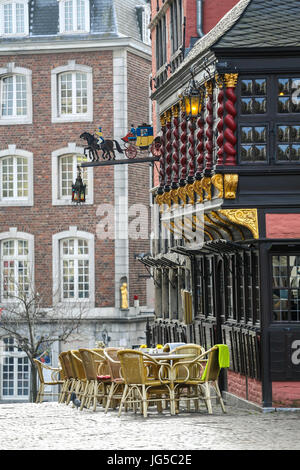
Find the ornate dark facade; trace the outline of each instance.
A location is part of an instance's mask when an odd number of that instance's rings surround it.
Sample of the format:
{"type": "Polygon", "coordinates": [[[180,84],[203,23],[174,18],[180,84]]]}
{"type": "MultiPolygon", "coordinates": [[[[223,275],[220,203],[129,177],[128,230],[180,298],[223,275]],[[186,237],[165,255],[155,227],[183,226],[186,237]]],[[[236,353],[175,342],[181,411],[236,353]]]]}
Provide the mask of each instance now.
{"type": "Polygon", "coordinates": [[[159,182],[153,190],[155,202],[159,209],[155,217],[156,231],[152,255],[142,261],[153,269],[156,288],[156,321],[150,326],[153,343],[184,340],[198,343],[207,348],[216,343],[227,343],[231,352],[231,366],[226,376],[222,376],[223,390],[264,406],[300,406],[300,363],[299,357],[300,334],[300,165],[300,108],[298,94],[300,83],[300,71],[297,63],[300,52],[300,44],[294,29],[300,20],[297,2],[290,0],[285,2],[283,18],[281,1],[241,0],[213,29],[196,42],[182,63],[152,95],[159,115],[164,154],[160,161],[159,182]],[[191,69],[196,80],[206,92],[200,115],[194,121],[186,117],[182,93],[191,78],[191,69]]]}

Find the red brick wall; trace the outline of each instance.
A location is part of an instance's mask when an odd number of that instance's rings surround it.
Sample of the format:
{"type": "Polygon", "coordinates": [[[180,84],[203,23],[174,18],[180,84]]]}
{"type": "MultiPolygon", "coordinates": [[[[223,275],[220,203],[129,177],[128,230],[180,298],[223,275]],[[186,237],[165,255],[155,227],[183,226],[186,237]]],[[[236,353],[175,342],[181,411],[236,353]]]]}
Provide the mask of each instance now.
{"type": "Polygon", "coordinates": [[[261,382],[251,378],[246,378],[245,376],[235,372],[228,370],[227,376],[228,386],[228,392],[238,397],[249,401],[257,404],[261,406],[262,404],[262,391],[261,382]]]}
{"type": "MultiPolygon", "coordinates": [[[[127,58],[128,68],[128,124],[138,126],[144,122],[149,123],[149,76],[151,72],[151,62],[142,58],[129,53],[127,58]]],[[[146,210],[141,218],[139,213],[134,212],[129,220],[129,225],[137,216],[141,221],[142,227],[148,227],[148,233],[150,229],[149,188],[150,188],[149,169],[148,163],[133,165],[128,165],[128,202],[129,208],[134,204],[143,205],[146,210]]],[[[140,275],[144,276],[149,274],[142,263],[134,258],[135,254],[150,252],[150,242],[149,238],[139,240],[129,239],[129,297],[130,305],[133,306],[133,299],[134,295],[138,295],[141,305],[146,305],[146,278],[141,278],[140,275]]],[[[140,152],[140,157],[147,157],[149,152],[140,152]]]]}
{"type": "Polygon", "coordinates": [[[274,407],[300,407],[300,382],[287,382],[272,382],[272,398],[274,407]]]}
{"type": "MultiPolygon", "coordinates": [[[[75,52],[49,54],[0,56],[0,68],[10,62],[14,62],[16,67],[26,67],[32,71],[33,125],[22,125],[0,126],[0,150],[7,149],[9,144],[15,144],[18,149],[26,150],[33,153],[34,171],[34,207],[0,207],[0,231],[6,231],[10,227],[35,235],[35,279],[37,291],[47,291],[47,305],[51,305],[52,295],[52,235],[75,225],[80,230],[96,234],[96,226],[99,221],[96,214],[98,204],[114,202],[114,188],[113,167],[95,167],[93,171],[94,175],[94,206],[52,206],[51,169],[51,153],[55,150],[68,146],[68,142],[75,142],[82,147],[86,143],[78,138],[83,131],[92,132],[101,124],[104,137],[109,138],[113,137],[113,64],[111,51],[95,51],[80,53],[75,52]],[[67,64],[68,60],[76,60],[76,63],[93,67],[93,87],[94,121],[90,123],[51,123],[51,70],[56,67],[67,64]]],[[[99,240],[95,234],[95,281],[96,307],[114,306],[114,240],[99,240]]],[[[135,117],[138,107],[145,109],[141,99],[141,88],[142,72],[136,67],[131,70],[131,83],[140,85],[134,89],[136,93],[130,100],[132,104],[131,117],[132,121],[139,121],[142,116],[135,117]],[[135,72],[139,74],[136,84],[132,77],[135,72]]],[[[144,89],[148,97],[148,77],[144,89]]],[[[131,189],[135,183],[134,178],[131,182],[131,189]]],[[[143,64],[136,58],[142,69],[143,64]]],[[[138,196],[139,191],[131,197],[138,196]]],[[[131,62],[136,61],[132,57],[131,62]]]]}

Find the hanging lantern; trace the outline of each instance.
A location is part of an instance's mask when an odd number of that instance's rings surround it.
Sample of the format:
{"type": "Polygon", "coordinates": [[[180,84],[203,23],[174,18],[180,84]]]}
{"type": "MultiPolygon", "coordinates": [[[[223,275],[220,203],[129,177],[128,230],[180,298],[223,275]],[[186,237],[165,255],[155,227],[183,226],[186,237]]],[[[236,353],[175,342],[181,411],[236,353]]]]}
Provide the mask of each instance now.
{"type": "Polygon", "coordinates": [[[74,184],[72,184],[72,202],[77,203],[75,204],[80,204],[85,202],[86,185],[84,184],[83,183],[81,176],[81,171],[80,166],[77,166],[77,176],[76,180],[74,184]]]}
{"type": "Polygon", "coordinates": [[[183,101],[187,119],[191,119],[196,118],[200,115],[201,111],[204,94],[202,90],[198,87],[194,79],[192,79],[187,89],[183,93],[183,101]]]}

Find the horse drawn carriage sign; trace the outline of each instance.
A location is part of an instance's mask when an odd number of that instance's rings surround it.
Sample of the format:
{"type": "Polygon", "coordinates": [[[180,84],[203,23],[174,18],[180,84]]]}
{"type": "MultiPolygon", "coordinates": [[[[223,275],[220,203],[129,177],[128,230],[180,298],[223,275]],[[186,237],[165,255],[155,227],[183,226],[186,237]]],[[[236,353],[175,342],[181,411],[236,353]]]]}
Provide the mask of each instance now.
{"type": "Polygon", "coordinates": [[[115,140],[104,139],[102,133],[101,127],[100,126],[94,135],[84,131],[80,136],[81,139],[85,140],[87,144],[84,148],[84,154],[89,158],[90,162],[81,163],[81,167],[107,165],[122,163],[130,163],[128,160],[132,163],[157,161],[161,155],[161,142],[160,137],[153,138],[153,127],[147,124],[143,124],[135,128],[132,126],[130,131],[121,139],[123,142],[123,147],[115,140]],[[116,159],[116,152],[125,155],[126,158],[116,159]],[[140,157],[145,150],[148,156],[144,157],[140,157]],[[149,158],[149,151],[153,155],[149,158]],[[136,160],[136,158],[139,153],[139,156],[136,160]]]}

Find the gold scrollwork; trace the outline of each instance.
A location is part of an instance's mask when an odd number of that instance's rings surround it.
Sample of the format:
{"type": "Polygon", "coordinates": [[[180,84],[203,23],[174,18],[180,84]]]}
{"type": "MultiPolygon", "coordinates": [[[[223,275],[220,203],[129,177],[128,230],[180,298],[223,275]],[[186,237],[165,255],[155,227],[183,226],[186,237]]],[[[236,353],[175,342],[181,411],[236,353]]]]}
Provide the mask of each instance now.
{"type": "Polygon", "coordinates": [[[205,81],[206,95],[212,95],[213,91],[213,85],[212,81],[207,81],[206,83],[205,81]]]}
{"type": "Polygon", "coordinates": [[[171,122],[172,116],[172,110],[170,109],[168,109],[165,114],[166,114],[166,122],[169,123],[171,122]]]}
{"type": "Polygon", "coordinates": [[[167,205],[169,210],[170,210],[171,206],[171,201],[172,203],[171,197],[171,193],[170,191],[166,191],[164,194],[163,200],[166,205],[167,205]]]}
{"type": "Polygon", "coordinates": [[[179,115],[179,105],[178,103],[172,106],[172,111],[173,117],[178,117],[179,115]]]}
{"type": "Polygon", "coordinates": [[[195,202],[198,202],[202,203],[203,201],[203,191],[202,184],[201,180],[195,180],[193,184],[193,189],[195,193],[199,196],[198,200],[195,202]]]}
{"type": "Polygon", "coordinates": [[[254,238],[257,239],[259,238],[258,219],[257,213],[257,209],[223,209],[219,211],[219,212],[232,222],[239,225],[246,227],[252,232],[254,238]]]}
{"type": "Polygon", "coordinates": [[[179,203],[178,188],[177,189],[173,189],[170,191],[171,199],[175,206],[176,204],[176,207],[179,203]]]}
{"type": "Polygon", "coordinates": [[[195,198],[193,184],[187,184],[185,187],[186,195],[187,195],[189,199],[189,203],[192,205],[194,204],[195,200],[194,200],[195,198]]]}
{"type": "Polygon", "coordinates": [[[158,194],[155,199],[157,204],[158,204],[160,208],[160,212],[163,212],[164,196],[164,194],[158,194]]]}
{"type": "Polygon", "coordinates": [[[160,121],[162,126],[165,126],[166,124],[166,113],[163,113],[160,117],[160,121]]]}
{"type": "Polygon", "coordinates": [[[224,177],[224,185],[225,199],[234,199],[236,198],[236,194],[238,183],[239,178],[238,174],[225,174],[224,177]]]}
{"type": "Polygon", "coordinates": [[[178,195],[181,200],[183,205],[185,205],[187,201],[187,197],[185,188],[184,186],[180,186],[178,189],[178,195]]]}
{"type": "Polygon", "coordinates": [[[238,74],[236,73],[228,73],[230,74],[225,74],[224,77],[225,83],[227,88],[235,88],[237,84],[238,78],[238,74]]]}
{"type": "Polygon", "coordinates": [[[211,181],[212,185],[218,190],[218,193],[216,195],[217,198],[223,198],[224,191],[223,190],[223,175],[221,174],[216,174],[212,176],[211,181]]]}
{"type": "Polygon", "coordinates": [[[203,177],[201,181],[203,190],[205,191],[206,195],[205,197],[204,195],[204,199],[211,200],[211,178],[209,177],[203,177]]]}

